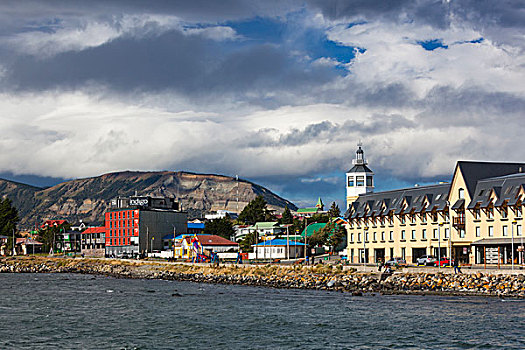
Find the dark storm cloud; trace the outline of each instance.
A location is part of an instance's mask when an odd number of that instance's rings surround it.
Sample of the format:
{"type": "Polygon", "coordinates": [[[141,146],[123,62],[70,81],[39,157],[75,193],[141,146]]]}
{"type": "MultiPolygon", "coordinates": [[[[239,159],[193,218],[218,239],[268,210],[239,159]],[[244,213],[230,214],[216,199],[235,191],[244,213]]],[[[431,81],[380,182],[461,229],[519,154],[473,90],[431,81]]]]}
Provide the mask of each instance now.
{"type": "Polygon", "coordinates": [[[281,90],[326,82],[337,74],[324,66],[311,69],[275,46],[267,44],[251,45],[244,47],[225,47],[214,41],[195,35],[186,35],[178,31],[172,31],[159,35],[140,39],[127,37],[118,39],[100,46],[77,52],[65,52],[48,59],[43,59],[27,55],[16,59],[9,68],[6,85],[22,90],[44,90],[56,88],[80,88],[89,83],[95,82],[119,91],[142,90],[158,90],[169,89],[185,95],[204,95],[215,92],[221,94],[232,92],[246,93],[264,89],[281,90]]]}
{"type": "Polygon", "coordinates": [[[10,0],[0,3],[1,17],[7,20],[18,17],[27,19],[38,18],[45,16],[110,16],[114,13],[137,14],[150,14],[173,15],[189,20],[208,21],[220,21],[258,16],[270,16],[277,15],[290,10],[298,8],[299,2],[290,0],[286,1],[272,0],[260,1],[226,0],[217,1],[213,0],[157,0],[153,1],[131,0],[100,0],[80,1],[58,0],[45,1],[33,0],[24,1],[10,0]]]}
{"type": "Polygon", "coordinates": [[[514,125],[518,125],[525,126],[525,120],[522,113],[525,109],[525,98],[508,92],[492,91],[485,90],[480,87],[463,87],[455,88],[447,86],[440,86],[434,88],[422,99],[417,104],[419,108],[423,110],[416,118],[417,122],[427,127],[448,127],[452,125],[457,126],[480,127],[492,123],[499,123],[503,120],[514,125]]]}
{"type": "MultiPolygon", "coordinates": [[[[277,136],[278,130],[268,128],[259,130],[242,137],[237,144],[241,147],[289,147],[307,145],[316,142],[325,142],[327,143],[344,140],[351,134],[374,136],[392,132],[405,128],[410,129],[416,126],[414,122],[401,115],[387,115],[373,114],[365,121],[348,120],[341,124],[325,121],[318,123],[309,124],[303,130],[295,128],[288,132],[277,136]]],[[[325,161],[331,161],[326,158],[325,161]]]]}
{"type": "Polygon", "coordinates": [[[396,22],[415,21],[421,24],[426,23],[438,28],[446,28],[450,23],[452,14],[457,19],[472,23],[476,23],[481,26],[525,27],[525,5],[524,1],[509,0],[503,1],[481,0],[460,1],[454,0],[447,1],[425,0],[401,0],[379,1],[357,0],[353,1],[339,0],[312,0],[308,2],[319,10],[327,17],[333,19],[363,18],[371,20],[390,20],[396,22]]]}

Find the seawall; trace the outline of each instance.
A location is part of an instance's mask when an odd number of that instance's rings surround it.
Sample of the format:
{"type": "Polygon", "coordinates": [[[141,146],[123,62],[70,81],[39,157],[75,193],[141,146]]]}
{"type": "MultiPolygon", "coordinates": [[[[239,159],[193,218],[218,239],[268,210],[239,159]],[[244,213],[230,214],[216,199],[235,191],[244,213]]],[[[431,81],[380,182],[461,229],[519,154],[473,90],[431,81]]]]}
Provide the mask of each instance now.
{"type": "Polygon", "coordinates": [[[0,259],[0,273],[75,273],[105,275],[120,278],[158,279],[227,284],[234,284],[275,288],[313,289],[346,292],[358,295],[365,293],[400,294],[427,294],[491,296],[525,298],[525,274],[509,275],[479,273],[475,274],[458,274],[397,272],[390,275],[375,273],[358,273],[352,269],[344,271],[341,266],[319,265],[311,267],[266,265],[255,266],[237,265],[221,265],[217,267],[204,264],[191,265],[150,261],[32,257],[9,257],[0,259]]]}

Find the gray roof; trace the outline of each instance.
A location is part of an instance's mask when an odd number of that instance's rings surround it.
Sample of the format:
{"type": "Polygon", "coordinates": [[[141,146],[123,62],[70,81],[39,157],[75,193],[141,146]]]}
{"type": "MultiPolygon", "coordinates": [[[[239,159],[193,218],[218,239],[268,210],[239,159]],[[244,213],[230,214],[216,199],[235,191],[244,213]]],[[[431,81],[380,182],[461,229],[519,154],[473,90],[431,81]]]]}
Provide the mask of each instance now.
{"type": "Polygon", "coordinates": [[[472,209],[479,205],[482,209],[488,207],[492,202],[490,199],[490,194],[494,193],[496,197],[494,204],[496,206],[500,206],[506,203],[509,205],[515,205],[519,199],[518,195],[523,187],[525,187],[525,173],[519,173],[515,174],[479,180],[475,188],[471,203],[468,205],[468,209],[472,209]]]}
{"type": "Polygon", "coordinates": [[[397,190],[373,193],[358,196],[358,198],[347,211],[344,216],[346,219],[355,218],[373,215],[384,215],[392,211],[397,214],[413,212],[418,213],[425,211],[429,212],[433,210],[442,210],[446,207],[446,203],[450,187],[450,184],[441,184],[437,185],[415,187],[397,190]]]}
{"type": "Polygon", "coordinates": [[[525,171],[525,163],[508,163],[486,162],[462,161],[458,161],[457,165],[460,169],[464,177],[470,198],[473,198],[474,191],[479,180],[484,179],[509,175],[525,171]]]}
{"type": "Polygon", "coordinates": [[[363,164],[356,164],[358,165],[354,165],[347,173],[353,173],[360,172],[373,173],[373,171],[365,165],[363,164]]]}

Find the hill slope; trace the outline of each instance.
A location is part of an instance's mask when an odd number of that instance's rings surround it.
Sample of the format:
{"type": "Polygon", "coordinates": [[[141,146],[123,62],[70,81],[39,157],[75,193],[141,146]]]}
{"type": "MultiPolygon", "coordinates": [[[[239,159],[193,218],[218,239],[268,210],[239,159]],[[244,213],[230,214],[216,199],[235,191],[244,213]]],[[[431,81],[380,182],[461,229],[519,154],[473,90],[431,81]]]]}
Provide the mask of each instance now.
{"type": "Polygon", "coordinates": [[[234,211],[240,210],[258,195],[262,195],[268,203],[270,208],[281,209],[287,205],[291,209],[297,209],[294,204],[278,196],[262,186],[243,180],[236,181],[233,177],[210,174],[200,174],[184,172],[132,172],[128,171],[112,173],[90,178],[68,181],[46,189],[42,189],[18,183],[0,179],[0,196],[11,198],[20,212],[21,226],[28,227],[41,222],[46,219],[64,218],[71,222],[76,222],[81,219],[88,224],[102,224],[102,215],[109,200],[118,196],[130,196],[136,192],[140,195],[163,196],[177,197],[182,203],[183,208],[189,212],[189,216],[197,216],[212,211],[223,209],[234,211]]]}

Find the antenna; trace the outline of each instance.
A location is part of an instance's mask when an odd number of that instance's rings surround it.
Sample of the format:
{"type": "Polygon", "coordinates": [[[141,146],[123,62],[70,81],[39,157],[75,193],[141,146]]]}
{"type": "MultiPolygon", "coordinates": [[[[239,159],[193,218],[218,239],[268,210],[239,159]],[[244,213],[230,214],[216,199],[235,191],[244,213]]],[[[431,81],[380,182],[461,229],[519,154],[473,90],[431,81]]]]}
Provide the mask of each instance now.
{"type": "Polygon", "coordinates": [[[361,139],[360,138],[357,144],[358,147],[362,147],[363,144],[361,139]]]}

